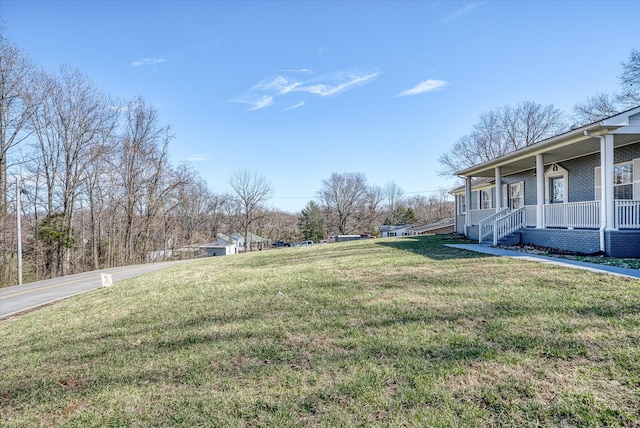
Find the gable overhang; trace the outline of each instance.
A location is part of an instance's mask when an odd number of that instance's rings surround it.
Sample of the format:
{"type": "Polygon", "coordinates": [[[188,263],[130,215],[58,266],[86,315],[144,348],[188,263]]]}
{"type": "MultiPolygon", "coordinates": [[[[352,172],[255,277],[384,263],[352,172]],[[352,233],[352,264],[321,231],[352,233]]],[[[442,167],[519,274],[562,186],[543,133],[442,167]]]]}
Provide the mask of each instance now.
{"type": "Polygon", "coordinates": [[[463,177],[494,177],[496,168],[500,167],[502,176],[506,176],[535,169],[536,163],[536,155],[543,154],[545,165],[553,164],[600,152],[600,136],[608,134],[614,135],[614,148],[640,141],[640,106],[628,111],[601,121],[575,129],[505,155],[495,159],[458,172],[456,175],[463,177]]]}

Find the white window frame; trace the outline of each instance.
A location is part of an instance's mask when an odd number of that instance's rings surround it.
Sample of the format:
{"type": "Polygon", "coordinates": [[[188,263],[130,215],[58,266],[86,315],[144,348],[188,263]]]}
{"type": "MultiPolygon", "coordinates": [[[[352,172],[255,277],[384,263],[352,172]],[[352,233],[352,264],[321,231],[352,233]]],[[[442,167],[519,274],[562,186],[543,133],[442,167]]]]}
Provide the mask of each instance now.
{"type": "Polygon", "coordinates": [[[507,185],[508,195],[508,204],[510,209],[518,209],[524,207],[524,180],[519,182],[511,183],[507,185]],[[517,198],[512,196],[512,189],[517,188],[515,187],[520,187],[519,195],[517,198]],[[519,200],[518,207],[513,208],[515,204],[513,203],[515,199],[519,200]]]}
{"type": "Polygon", "coordinates": [[[458,214],[461,215],[465,215],[466,213],[466,206],[465,199],[466,199],[465,195],[460,194],[460,195],[457,196],[458,204],[458,214]]]}
{"type": "Polygon", "coordinates": [[[488,189],[483,189],[479,190],[479,205],[480,209],[491,209],[492,207],[492,189],[490,188],[488,189]]]}
{"type": "MultiPolygon", "coordinates": [[[[614,169],[613,171],[614,175],[613,179],[614,193],[614,199],[618,200],[620,199],[615,197],[615,191],[616,187],[627,186],[631,186],[631,196],[630,200],[634,199],[633,185],[634,181],[634,172],[633,161],[628,161],[630,162],[625,162],[614,165],[614,169]],[[630,175],[627,177],[628,181],[616,183],[616,168],[630,167],[630,175]]],[[[625,175],[621,175],[621,177],[626,177],[626,173],[625,175]]]]}
{"type": "Polygon", "coordinates": [[[554,164],[549,167],[545,173],[545,203],[548,204],[553,203],[552,198],[552,194],[553,190],[550,184],[552,179],[559,178],[563,178],[564,183],[564,187],[563,191],[564,195],[564,199],[563,203],[569,202],[568,197],[568,171],[564,168],[558,164],[554,164]]]}
{"type": "MultiPolygon", "coordinates": [[[[632,175],[630,183],[625,183],[625,185],[632,184],[632,200],[640,200],[640,158],[637,158],[630,161],[614,164],[614,167],[630,164],[632,165],[632,175]]],[[[601,166],[594,167],[594,200],[601,200],[601,166]]],[[[616,185],[614,182],[614,188],[616,185]]]]}

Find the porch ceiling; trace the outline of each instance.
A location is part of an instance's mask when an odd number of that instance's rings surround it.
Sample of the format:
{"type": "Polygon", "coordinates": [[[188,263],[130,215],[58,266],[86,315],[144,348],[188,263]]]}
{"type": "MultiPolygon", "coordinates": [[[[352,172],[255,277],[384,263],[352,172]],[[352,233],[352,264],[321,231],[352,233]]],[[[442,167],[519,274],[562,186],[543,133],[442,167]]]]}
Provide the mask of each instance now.
{"type": "MultiPolygon", "coordinates": [[[[516,173],[533,169],[536,167],[536,155],[540,153],[544,154],[544,162],[545,166],[594,153],[600,152],[600,139],[586,136],[567,144],[554,147],[536,147],[537,145],[531,146],[513,153],[513,155],[500,160],[489,162],[475,168],[470,172],[469,176],[476,177],[495,177],[495,167],[501,167],[501,176],[507,176],[516,173]]],[[[614,136],[614,147],[620,147],[640,140],[640,134],[623,134],[614,136]]]]}

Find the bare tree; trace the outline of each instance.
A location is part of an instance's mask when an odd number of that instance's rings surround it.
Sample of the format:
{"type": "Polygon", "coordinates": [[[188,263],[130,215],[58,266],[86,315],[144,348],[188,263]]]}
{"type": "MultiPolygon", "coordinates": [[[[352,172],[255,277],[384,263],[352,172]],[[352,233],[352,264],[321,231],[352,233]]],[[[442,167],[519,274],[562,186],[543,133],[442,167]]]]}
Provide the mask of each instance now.
{"type": "Polygon", "coordinates": [[[332,173],[330,177],[322,181],[322,187],[318,192],[318,198],[324,208],[335,214],[335,217],[327,219],[329,224],[340,234],[345,234],[354,230],[357,226],[356,222],[358,214],[364,204],[364,200],[367,196],[368,188],[366,177],[361,173],[343,173],[345,174],[332,173]]]}
{"type": "Polygon", "coordinates": [[[401,187],[394,182],[395,181],[391,181],[386,183],[383,190],[386,203],[386,208],[389,212],[393,212],[397,206],[397,205],[402,203],[404,199],[404,192],[401,187]]]}
{"type": "Polygon", "coordinates": [[[245,249],[251,249],[251,239],[250,234],[253,223],[260,218],[259,213],[260,206],[269,199],[273,191],[271,183],[263,176],[248,170],[242,170],[233,174],[229,182],[236,195],[240,210],[240,222],[245,240],[245,249]]]}
{"type": "Polygon", "coordinates": [[[574,107],[573,111],[574,115],[575,125],[582,125],[595,122],[603,118],[611,116],[622,110],[620,105],[619,105],[617,96],[604,93],[601,93],[594,96],[588,97],[585,101],[577,103],[574,107]]]}
{"type": "Polygon", "coordinates": [[[396,224],[402,221],[400,218],[405,211],[404,205],[405,199],[403,190],[395,182],[391,181],[385,184],[384,191],[385,200],[386,200],[384,224],[396,224]]]}
{"type": "Polygon", "coordinates": [[[70,274],[71,248],[75,246],[76,241],[73,236],[74,214],[88,166],[104,154],[116,125],[116,113],[107,97],[85,76],[77,70],[63,67],[59,76],[40,74],[39,80],[42,97],[32,121],[37,140],[36,171],[44,175],[42,181],[46,187],[45,199],[44,203],[47,223],[51,229],[51,233],[61,238],[61,234],[69,234],[62,239],[50,239],[44,235],[45,229],[40,229],[37,235],[50,244],[46,262],[50,269],[51,276],[70,274]]]}
{"type": "Polygon", "coordinates": [[[622,92],[613,94],[601,93],[589,97],[584,101],[578,103],[574,106],[573,113],[573,118],[577,126],[595,122],[616,114],[620,112],[640,105],[640,50],[634,48],[630,54],[628,61],[622,63],[622,73],[618,78],[622,92]]]}
{"type": "Polygon", "coordinates": [[[122,189],[121,205],[124,211],[123,237],[124,241],[124,263],[145,262],[145,253],[149,246],[148,239],[150,235],[151,219],[158,211],[163,193],[172,186],[162,182],[163,175],[170,170],[167,164],[168,146],[171,137],[169,128],[160,126],[156,111],[140,97],[129,102],[125,109],[125,130],[116,156],[117,168],[120,175],[119,182],[122,189]]]}
{"type": "Polygon", "coordinates": [[[256,221],[256,230],[258,235],[269,238],[273,242],[281,240],[290,241],[300,240],[301,237],[298,231],[297,225],[298,217],[294,214],[289,213],[278,209],[264,209],[262,215],[259,216],[260,220],[256,221]]]}
{"type": "Polygon", "coordinates": [[[507,106],[494,111],[486,112],[481,114],[479,123],[474,126],[471,133],[460,138],[449,152],[440,156],[439,160],[443,167],[442,175],[449,175],[482,162],[488,161],[513,151],[536,143],[566,130],[567,126],[562,112],[550,105],[544,106],[531,102],[524,102],[515,107],[507,106]]]}
{"type": "Polygon", "coordinates": [[[210,240],[218,236],[219,233],[223,233],[225,219],[227,219],[225,215],[225,208],[229,203],[230,200],[229,195],[223,194],[214,194],[210,194],[206,218],[206,222],[204,228],[206,239],[210,240]]]}
{"type": "Polygon", "coordinates": [[[454,214],[454,203],[445,189],[441,189],[429,196],[415,195],[407,199],[407,207],[414,212],[417,222],[424,224],[432,223],[447,217],[452,217],[454,214]]]}
{"type": "Polygon", "coordinates": [[[382,222],[381,218],[383,210],[382,210],[385,197],[385,192],[380,186],[369,186],[366,191],[358,214],[358,225],[360,233],[376,234],[378,227],[382,222]]]}
{"type": "Polygon", "coordinates": [[[623,91],[619,97],[623,105],[627,108],[635,107],[640,105],[640,49],[633,49],[630,54],[628,61],[622,64],[623,71],[619,79],[623,91]]]}
{"type": "Polygon", "coordinates": [[[6,254],[14,250],[9,245],[9,233],[7,197],[8,186],[7,173],[10,165],[9,161],[10,151],[28,138],[30,134],[28,123],[36,104],[33,98],[34,94],[31,89],[35,67],[27,57],[9,40],[0,33],[0,268],[0,284],[7,283],[9,272],[5,265],[11,260],[6,254]]]}
{"type": "Polygon", "coordinates": [[[208,218],[213,195],[212,195],[205,182],[192,171],[186,174],[186,182],[177,190],[179,203],[176,209],[177,218],[180,225],[183,241],[188,244],[208,239],[211,233],[207,231],[208,218]]]}

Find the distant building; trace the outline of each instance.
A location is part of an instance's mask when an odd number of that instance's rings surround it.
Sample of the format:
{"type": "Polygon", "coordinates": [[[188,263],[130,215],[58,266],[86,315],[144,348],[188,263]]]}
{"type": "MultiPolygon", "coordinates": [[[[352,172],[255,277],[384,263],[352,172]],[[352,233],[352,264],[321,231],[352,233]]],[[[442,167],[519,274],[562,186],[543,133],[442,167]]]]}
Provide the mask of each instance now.
{"type": "Polygon", "coordinates": [[[204,252],[206,256],[223,256],[236,254],[238,253],[237,246],[236,242],[232,239],[228,237],[219,237],[214,241],[207,244],[200,245],[200,247],[204,252]]]}
{"type": "Polygon", "coordinates": [[[448,234],[454,232],[455,225],[454,218],[445,218],[429,224],[419,225],[409,225],[405,224],[395,225],[384,225],[380,227],[380,233],[383,238],[390,237],[394,237],[409,236],[427,234],[448,234]]]}
{"type": "Polygon", "coordinates": [[[382,238],[390,237],[394,237],[405,236],[408,229],[413,226],[406,224],[400,224],[398,225],[384,225],[380,227],[380,233],[382,238]]]}
{"type": "Polygon", "coordinates": [[[269,239],[261,237],[250,232],[247,234],[248,239],[245,239],[244,235],[239,233],[234,233],[230,235],[230,238],[236,242],[238,251],[240,252],[247,251],[261,250],[269,246],[269,239]],[[250,245],[249,249],[245,248],[250,245]]]}
{"type": "Polygon", "coordinates": [[[413,226],[407,229],[405,233],[410,236],[412,235],[435,234],[450,234],[454,233],[455,226],[455,222],[453,217],[441,219],[433,223],[422,225],[417,226],[413,226]]]}

